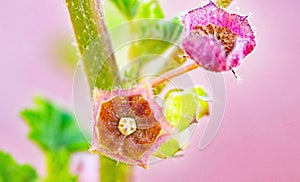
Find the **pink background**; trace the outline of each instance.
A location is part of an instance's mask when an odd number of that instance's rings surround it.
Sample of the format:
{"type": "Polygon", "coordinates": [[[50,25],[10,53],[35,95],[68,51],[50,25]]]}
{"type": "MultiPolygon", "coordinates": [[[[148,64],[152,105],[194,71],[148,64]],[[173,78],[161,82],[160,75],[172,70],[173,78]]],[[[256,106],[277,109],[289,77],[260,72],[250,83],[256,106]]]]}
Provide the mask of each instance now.
{"type": "MultiPolygon", "coordinates": [[[[300,130],[299,108],[300,99],[299,95],[300,91],[299,81],[300,65],[298,54],[300,49],[299,22],[300,14],[298,1],[281,1],[277,0],[249,1],[236,1],[232,9],[239,5],[241,14],[253,13],[249,21],[255,26],[258,44],[254,53],[249,56],[238,70],[244,81],[238,83],[229,72],[225,74],[226,86],[226,110],[221,128],[215,140],[203,151],[198,150],[200,132],[197,130],[184,157],[169,160],[152,165],[148,171],[136,167],[135,181],[190,181],[213,182],[222,181],[226,182],[241,181],[245,182],[264,181],[277,182],[282,181],[295,182],[300,181],[300,130]]],[[[44,158],[37,147],[25,138],[29,129],[19,117],[18,113],[20,109],[31,104],[31,98],[34,94],[39,93],[54,99],[62,101],[64,105],[71,107],[72,101],[72,71],[59,65],[50,54],[51,44],[57,35],[72,33],[66,9],[63,0],[56,0],[43,1],[37,0],[15,1],[0,0],[0,58],[2,65],[0,76],[1,87],[0,92],[1,109],[0,114],[0,148],[12,154],[19,163],[30,163],[37,168],[40,174],[45,175],[44,158]]],[[[201,1],[163,0],[162,4],[169,17],[202,4],[201,1]]]]}

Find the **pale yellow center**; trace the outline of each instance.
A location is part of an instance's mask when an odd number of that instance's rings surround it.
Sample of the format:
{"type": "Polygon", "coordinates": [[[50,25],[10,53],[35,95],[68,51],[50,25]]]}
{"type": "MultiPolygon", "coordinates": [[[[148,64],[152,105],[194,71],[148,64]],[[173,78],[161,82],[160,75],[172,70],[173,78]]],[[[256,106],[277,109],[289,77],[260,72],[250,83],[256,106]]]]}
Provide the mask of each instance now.
{"type": "Polygon", "coordinates": [[[128,117],[122,117],[119,122],[118,125],[118,130],[125,136],[127,136],[133,133],[137,130],[137,126],[135,120],[135,119],[128,117]]]}

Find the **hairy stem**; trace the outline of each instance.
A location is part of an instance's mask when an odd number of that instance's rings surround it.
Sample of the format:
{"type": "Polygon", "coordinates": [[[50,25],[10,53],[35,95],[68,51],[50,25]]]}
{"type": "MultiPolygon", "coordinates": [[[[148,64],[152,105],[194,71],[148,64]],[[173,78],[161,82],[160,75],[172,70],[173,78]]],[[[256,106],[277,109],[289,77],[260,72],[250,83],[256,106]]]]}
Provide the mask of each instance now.
{"type": "MultiPolygon", "coordinates": [[[[118,70],[112,48],[108,31],[104,20],[104,16],[100,0],[66,0],[66,2],[70,16],[80,56],[88,81],[91,92],[95,86],[104,90],[108,90],[120,85],[121,83],[120,78],[117,76],[118,70]]],[[[101,182],[115,182],[119,181],[126,182],[130,181],[132,166],[124,164],[116,164],[118,162],[100,155],[100,178],[101,182]]]]}
{"type": "Polygon", "coordinates": [[[117,76],[118,70],[112,48],[109,36],[104,19],[103,11],[100,5],[101,2],[98,0],[65,0],[69,11],[70,17],[72,23],[77,44],[80,55],[81,60],[87,76],[89,84],[91,91],[94,87],[98,87],[102,89],[111,89],[115,86],[120,86],[120,80],[117,76]]]}

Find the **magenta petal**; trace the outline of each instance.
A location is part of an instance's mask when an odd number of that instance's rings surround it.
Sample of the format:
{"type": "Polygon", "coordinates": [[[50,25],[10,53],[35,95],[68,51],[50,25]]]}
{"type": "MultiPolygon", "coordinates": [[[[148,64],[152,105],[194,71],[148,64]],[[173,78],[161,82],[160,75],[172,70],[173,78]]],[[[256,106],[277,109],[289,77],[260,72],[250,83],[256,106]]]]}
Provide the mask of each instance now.
{"type": "Polygon", "coordinates": [[[225,51],[224,51],[222,46],[220,42],[214,38],[209,36],[204,36],[204,37],[196,35],[196,34],[191,33],[183,39],[182,45],[184,48],[186,52],[194,61],[200,65],[205,69],[216,72],[228,70],[230,66],[229,65],[226,61],[225,51]]]}

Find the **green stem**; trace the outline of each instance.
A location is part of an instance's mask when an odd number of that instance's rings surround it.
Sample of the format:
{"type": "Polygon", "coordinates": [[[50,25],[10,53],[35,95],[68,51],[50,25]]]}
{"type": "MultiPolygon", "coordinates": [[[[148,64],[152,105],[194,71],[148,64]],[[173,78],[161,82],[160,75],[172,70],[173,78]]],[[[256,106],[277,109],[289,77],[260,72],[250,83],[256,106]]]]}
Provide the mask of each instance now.
{"type": "Polygon", "coordinates": [[[54,153],[51,152],[47,153],[46,154],[47,173],[47,177],[43,180],[44,182],[61,181],[68,182],[72,182],[76,181],[76,176],[70,174],[69,169],[69,160],[65,160],[70,158],[70,154],[69,151],[65,150],[61,150],[54,153]]]}
{"type": "MultiPolygon", "coordinates": [[[[121,83],[120,79],[117,75],[118,71],[109,36],[105,22],[101,2],[100,0],[66,0],[66,2],[70,16],[82,63],[87,76],[90,89],[92,91],[94,87],[97,87],[104,90],[108,90],[120,85],[121,83]]],[[[115,161],[106,157],[100,156],[100,176],[101,182],[117,182],[119,181],[126,182],[130,181],[132,166],[124,164],[119,164],[115,161]]]]}
{"type": "Polygon", "coordinates": [[[109,36],[104,20],[104,16],[103,11],[101,7],[101,2],[98,0],[65,0],[68,8],[76,39],[81,60],[87,76],[89,84],[91,91],[95,86],[104,89],[111,89],[116,86],[120,86],[120,80],[117,75],[118,71],[109,36]]]}
{"type": "Polygon", "coordinates": [[[111,159],[104,156],[100,156],[100,175],[101,173],[100,180],[102,182],[127,182],[132,181],[132,169],[129,165],[112,160],[111,159]]]}

